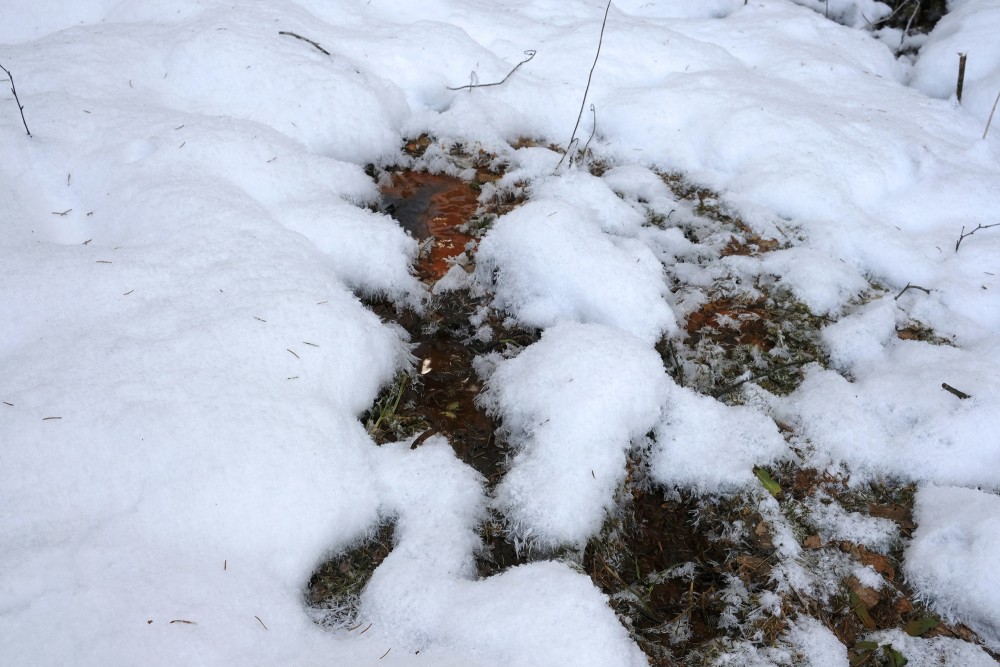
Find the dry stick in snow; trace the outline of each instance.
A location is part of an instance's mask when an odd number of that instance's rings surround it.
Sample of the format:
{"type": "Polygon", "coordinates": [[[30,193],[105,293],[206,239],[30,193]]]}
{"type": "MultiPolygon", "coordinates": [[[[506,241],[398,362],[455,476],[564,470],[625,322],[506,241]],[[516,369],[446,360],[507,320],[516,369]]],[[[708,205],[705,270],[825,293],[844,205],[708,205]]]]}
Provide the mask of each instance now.
{"type": "Polygon", "coordinates": [[[959,70],[956,88],[957,102],[961,104],[964,85],[964,81],[967,53],[959,53],[959,70]]]}
{"type": "Polygon", "coordinates": [[[530,49],[523,52],[527,57],[516,65],[511,70],[503,79],[497,82],[487,83],[483,84],[473,83],[458,87],[448,87],[448,90],[452,90],[455,91],[467,89],[471,91],[474,88],[496,86],[500,85],[506,82],[520,67],[534,58],[537,52],[535,49],[530,49]]]}
{"type": "Polygon", "coordinates": [[[296,38],[303,41],[307,42],[326,55],[330,56],[331,54],[316,42],[312,40],[302,36],[296,33],[288,31],[279,31],[278,35],[284,35],[296,38]]]}
{"type": "Polygon", "coordinates": [[[906,291],[910,289],[914,289],[922,291],[927,294],[931,294],[931,290],[917,285],[914,285],[908,282],[906,286],[894,297],[894,300],[898,300],[906,291]]]}
{"type": "Polygon", "coordinates": [[[967,399],[972,396],[955,388],[946,383],[942,383],[942,389],[943,389],[951,393],[960,399],[967,399]]]}
{"type": "Polygon", "coordinates": [[[589,73],[579,113],[570,140],[567,145],[567,150],[557,165],[555,170],[557,173],[563,162],[570,153],[574,144],[578,142],[576,135],[586,105],[586,101],[595,68],[599,58],[609,11],[610,10],[611,0],[609,0],[604,15],[601,28],[598,45],[594,60],[589,73]]]}
{"type": "Polygon", "coordinates": [[[1000,222],[986,225],[978,224],[976,228],[967,233],[965,231],[965,226],[963,226],[958,240],[955,247],[955,252],[957,252],[962,241],[965,238],[974,234],[981,229],[987,229],[993,227],[1000,226],[1000,222]]]}
{"type": "Polygon", "coordinates": [[[28,128],[23,111],[23,107],[19,100],[11,72],[1,65],[0,67],[7,75],[10,81],[11,91],[14,96],[15,102],[18,106],[24,127],[28,136],[31,137],[33,136],[28,128]]]}
{"type": "Polygon", "coordinates": [[[985,140],[987,136],[994,114],[1000,101],[1000,92],[999,90],[993,106],[989,115],[985,129],[982,138],[985,140]]]}

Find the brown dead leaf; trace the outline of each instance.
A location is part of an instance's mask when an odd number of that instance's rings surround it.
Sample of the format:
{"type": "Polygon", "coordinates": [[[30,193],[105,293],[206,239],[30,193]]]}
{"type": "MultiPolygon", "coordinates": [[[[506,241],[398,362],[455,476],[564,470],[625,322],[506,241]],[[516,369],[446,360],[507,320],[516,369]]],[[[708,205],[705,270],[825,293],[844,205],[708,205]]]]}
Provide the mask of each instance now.
{"type": "Polygon", "coordinates": [[[822,541],[819,535],[811,535],[806,537],[803,543],[803,547],[807,549],[818,549],[822,547],[822,541]]]}

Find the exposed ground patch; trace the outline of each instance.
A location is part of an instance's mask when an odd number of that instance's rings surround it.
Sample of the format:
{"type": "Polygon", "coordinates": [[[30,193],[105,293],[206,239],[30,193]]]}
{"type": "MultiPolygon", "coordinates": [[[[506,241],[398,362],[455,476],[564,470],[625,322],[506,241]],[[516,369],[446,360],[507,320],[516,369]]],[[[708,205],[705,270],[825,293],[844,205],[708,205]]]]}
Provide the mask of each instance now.
{"type": "MultiPolygon", "coordinates": [[[[892,480],[862,488],[850,487],[844,477],[804,468],[792,461],[756,471],[762,487],[724,498],[696,495],[655,486],[646,477],[641,446],[632,452],[627,479],[618,494],[618,510],[581,553],[560,554],[592,578],[654,666],[713,664],[715,658],[741,641],[764,647],[781,645],[791,622],[805,615],[819,620],[850,649],[851,665],[899,665],[892,650],[865,642],[867,632],[898,627],[917,637],[949,636],[980,643],[968,627],[944,624],[915,599],[901,572],[903,541],[912,531],[913,485],[892,480]],[[883,545],[865,544],[831,532],[825,516],[834,511],[859,520],[883,519],[890,539],[883,545]],[[801,554],[791,559],[776,546],[779,535],[793,535],[801,554]],[[804,572],[805,583],[788,578],[795,567],[804,572]],[[867,573],[864,582],[855,575],[859,567],[867,573]]],[[[385,389],[364,420],[375,442],[410,441],[415,448],[433,434],[446,435],[457,456],[495,485],[505,472],[508,450],[495,421],[476,404],[482,384],[474,369],[474,359],[488,353],[513,353],[537,340],[537,333],[513,328],[481,298],[460,290],[435,295],[424,314],[397,310],[391,303],[369,302],[369,308],[409,331],[418,366],[385,389]]],[[[668,267],[667,276],[698,306],[687,309],[681,338],[659,344],[665,367],[678,383],[728,403],[741,403],[745,386],[752,382],[778,395],[793,391],[801,381],[805,363],[827,363],[819,341],[819,329],[830,321],[812,313],[769,276],[744,283],[723,269],[708,286],[692,287],[679,278],[685,271],[668,267]]],[[[430,284],[456,265],[470,269],[475,260],[472,243],[496,218],[523,200],[523,187],[497,192],[483,205],[476,197],[504,169],[492,155],[452,146],[451,157],[476,174],[473,181],[398,169],[372,174],[386,183],[384,208],[424,244],[416,272],[430,284]]],[[[649,217],[649,225],[678,227],[696,248],[694,263],[710,269],[729,256],[755,256],[784,247],[791,241],[762,237],[727,209],[716,193],[690,184],[680,175],[662,175],[686,215],[649,217]]],[[[392,528],[389,522],[360,543],[328,560],[315,572],[305,596],[322,621],[337,627],[353,627],[358,597],[370,575],[392,548],[392,528]]],[[[484,578],[531,559],[506,540],[503,518],[498,516],[481,528],[485,547],[478,559],[478,574],[484,578]]],[[[930,331],[917,325],[898,331],[900,337],[944,343],[930,331]]],[[[423,136],[407,144],[407,152],[416,160],[432,143],[423,136]]]]}

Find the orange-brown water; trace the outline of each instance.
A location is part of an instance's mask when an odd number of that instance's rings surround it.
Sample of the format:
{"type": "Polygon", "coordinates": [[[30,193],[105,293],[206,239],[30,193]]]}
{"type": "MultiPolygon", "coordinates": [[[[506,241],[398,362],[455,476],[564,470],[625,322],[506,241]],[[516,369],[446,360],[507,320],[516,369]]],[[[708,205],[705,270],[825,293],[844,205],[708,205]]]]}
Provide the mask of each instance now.
{"type": "Polygon", "coordinates": [[[421,242],[433,236],[430,252],[423,256],[417,266],[418,275],[426,281],[433,282],[441,278],[451,267],[451,259],[461,254],[472,237],[459,229],[471,218],[477,207],[477,194],[469,184],[457,178],[444,175],[403,171],[392,174],[392,184],[382,189],[383,199],[391,215],[408,231],[421,242]]]}

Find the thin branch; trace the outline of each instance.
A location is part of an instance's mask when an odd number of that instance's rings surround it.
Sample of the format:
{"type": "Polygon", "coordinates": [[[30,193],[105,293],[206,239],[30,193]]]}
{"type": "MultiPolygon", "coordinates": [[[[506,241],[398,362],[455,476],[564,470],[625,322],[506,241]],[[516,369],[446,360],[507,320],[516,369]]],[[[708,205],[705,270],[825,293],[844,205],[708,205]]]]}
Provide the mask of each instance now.
{"type": "Polygon", "coordinates": [[[446,89],[454,91],[469,89],[470,91],[474,88],[497,86],[501,85],[507,81],[521,66],[530,61],[535,57],[537,51],[533,49],[528,49],[523,52],[526,58],[513,67],[507,75],[501,81],[483,84],[475,83],[471,83],[464,86],[456,87],[449,87],[446,89]]]}
{"type": "Polygon", "coordinates": [[[899,49],[902,49],[904,41],[909,32],[913,22],[921,8],[921,2],[918,0],[905,27],[900,36],[899,49]]]}
{"type": "Polygon", "coordinates": [[[23,111],[24,107],[20,103],[19,99],[11,72],[1,65],[0,67],[7,75],[10,81],[11,87],[11,91],[14,96],[15,102],[19,109],[23,124],[27,134],[30,138],[33,136],[28,128],[23,111]]]}
{"type": "Polygon", "coordinates": [[[898,300],[906,291],[910,289],[914,289],[922,291],[929,295],[932,291],[928,289],[917,285],[914,285],[908,282],[906,286],[894,297],[894,300],[898,300]]]}
{"type": "Polygon", "coordinates": [[[985,140],[988,134],[993,117],[998,105],[1000,102],[1000,92],[999,90],[993,106],[989,115],[982,139],[985,140]]]}
{"type": "Polygon", "coordinates": [[[278,35],[284,35],[288,36],[293,37],[306,42],[310,44],[321,52],[328,56],[331,56],[331,54],[315,41],[302,36],[296,33],[288,31],[279,31],[278,35]]]}
{"type": "Polygon", "coordinates": [[[965,231],[965,226],[963,226],[961,231],[960,236],[955,246],[955,252],[957,252],[962,241],[965,238],[974,234],[981,229],[987,229],[993,227],[1000,226],[1000,223],[994,223],[986,225],[978,224],[977,223],[977,227],[967,233],[965,231]]]}
{"type": "MultiPolygon", "coordinates": [[[[605,12],[602,23],[597,50],[589,73],[588,78],[577,119],[568,146],[572,145],[576,138],[576,134],[579,127],[586,104],[587,97],[591,83],[593,74],[599,58],[608,16],[611,4],[611,0],[609,0],[605,12]]],[[[556,171],[558,171],[569,152],[568,149],[556,166],[556,171]]]]}

